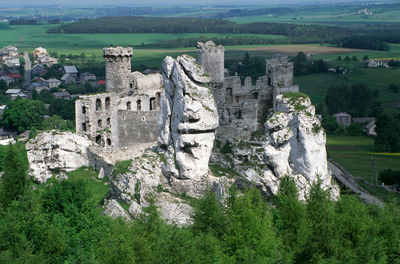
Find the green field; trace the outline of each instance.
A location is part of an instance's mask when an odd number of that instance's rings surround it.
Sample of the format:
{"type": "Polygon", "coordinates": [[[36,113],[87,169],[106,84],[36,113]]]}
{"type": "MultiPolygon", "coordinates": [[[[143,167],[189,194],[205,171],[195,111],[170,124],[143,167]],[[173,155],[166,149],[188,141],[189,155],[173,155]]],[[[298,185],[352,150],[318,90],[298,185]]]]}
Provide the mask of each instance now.
{"type": "MultiPolygon", "coordinates": [[[[375,185],[375,179],[372,172],[372,158],[376,158],[378,169],[378,173],[387,169],[395,169],[400,170],[400,153],[376,153],[374,150],[374,139],[366,136],[348,136],[328,135],[327,140],[327,146],[328,156],[343,166],[352,174],[357,177],[361,177],[368,182],[373,182],[375,185]]],[[[379,187],[371,187],[360,182],[361,185],[373,194],[385,201],[390,201],[394,196],[400,203],[400,195],[395,195],[379,187]]]]}
{"type": "MultiPolygon", "coordinates": [[[[130,46],[139,45],[143,43],[148,44],[163,40],[183,38],[193,38],[203,36],[212,38],[215,37],[233,36],[235,34],[201,33],[145,33],[123,34],[50,34],[46,33],[47,29],[57,26],[46,24],[44,25],[13,25],[0,30],[0,46],[15,45],[23,50],[31,50],[39,46],[47,47],[51,50],[82,50],[101,49],[104,47],[113,45],[130,46]]],[[[270,35],[243,34],[236,34],[242,36],[254,36],[271,39],[281,39],[286,36],[270,35]]]]}

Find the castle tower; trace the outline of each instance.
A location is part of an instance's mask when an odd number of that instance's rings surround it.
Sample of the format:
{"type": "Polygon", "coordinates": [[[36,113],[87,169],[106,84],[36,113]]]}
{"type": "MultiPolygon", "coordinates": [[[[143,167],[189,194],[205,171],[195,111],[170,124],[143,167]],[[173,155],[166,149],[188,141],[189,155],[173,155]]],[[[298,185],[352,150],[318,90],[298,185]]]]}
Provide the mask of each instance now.
{"type": "Polygon", "coordinates": [[[204,68],[206,73],[212,78],[212,83],[224,83],[224,53],[225,49],[222,45],[216,46],[213,41],[207,41],[206,43],[198,42],[197,45],[197,62],[204,68]]]}
{"type": "Polygon", "coordinates": [[[289,87],[293,85],[293,63],[289,61],[286,55],[279,54],[270,59],[266,59],[266,75],[267,85],[270,87],[289,87]]]}
{"type": "Polygon", "coordinates": [[[133,54],[133,50],[131,47],[125,48],[121,47],[117,47],[113,48],[112,47],[108,48],[104,48],[103,52],[106,64],[106,92],[121,93],[125,90],[129,88],[129,77],[131,73],[131,58],[133,54]]]}

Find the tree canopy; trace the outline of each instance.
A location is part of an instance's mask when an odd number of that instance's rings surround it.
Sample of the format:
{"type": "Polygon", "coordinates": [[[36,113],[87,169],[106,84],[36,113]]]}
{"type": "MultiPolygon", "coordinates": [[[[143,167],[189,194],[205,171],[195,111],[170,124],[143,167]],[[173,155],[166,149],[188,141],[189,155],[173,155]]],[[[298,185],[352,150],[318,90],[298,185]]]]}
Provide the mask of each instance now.
{"type": "Polygon", "coordinates": [[[43,102],[35,100],[19,99],[8,104],[3,114],[2,122],[5,128],[9,129],[16,130],[21,133],[27,130],[40,127],[43,121],[43,116],[47,111],[43,103],[43,102]]]}

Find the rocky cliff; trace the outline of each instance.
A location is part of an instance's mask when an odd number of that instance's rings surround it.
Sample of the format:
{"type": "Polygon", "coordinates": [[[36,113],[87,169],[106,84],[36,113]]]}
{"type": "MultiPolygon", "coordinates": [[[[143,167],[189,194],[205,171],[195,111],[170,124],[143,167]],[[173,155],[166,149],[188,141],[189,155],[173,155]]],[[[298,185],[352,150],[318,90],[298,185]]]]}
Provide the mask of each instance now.
{"type": "Polygon", "coordinates": [[[208,86],[210,78],[204,74],[202,67],[195,63],[194,59],[188,56],[181,56],[176,59],[167,56],[163,63],[163,79],[164,91],[161,97],[160,105],[161,109],[159,123],[158,151],[148,149],[141,157],[134,158],[126,172],[113,175],[110,182],[111,191],[109,199],[105,207],[107,213],[113,216],[121,216],[127,218],[125,213],[115,201],[127,205],[130,217],[134,217],[143,212],[143,208],[149,205],[149,201],[153,200],[159,208],[161,215],[167,222],[183,226],[191,223],[192,207],[188,204],[187,197],[201,197],[206,190],[214,187],[223,193],[223,187],[218,179],[209,174],[208,165],[215,137],[215,130],[218,125],[218,115],[213,96],[208,86]]]}

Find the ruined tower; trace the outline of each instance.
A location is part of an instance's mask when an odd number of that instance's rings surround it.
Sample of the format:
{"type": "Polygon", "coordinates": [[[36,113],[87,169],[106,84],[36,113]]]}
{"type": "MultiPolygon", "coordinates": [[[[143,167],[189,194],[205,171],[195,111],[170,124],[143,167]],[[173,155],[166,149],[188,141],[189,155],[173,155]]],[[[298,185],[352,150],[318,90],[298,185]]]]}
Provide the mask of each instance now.
{"type": "Polygon", "coordinates": [[[125,48],[121,47],[117,47],[113,48],[112,47],[108,48],[104,48],[103,52],[106,64],[106,91],[113,93],[121,93],[129,87],[129,78],[131,74],[131,58],[133,54],[133,50],[131,47],[125,48]]]}
{"type": "Polygon", "coordinates": [[[197,62],[204,68],[206,73],[212,78],[212,83],[224,83],[224,53],[225,49],[222,45],[216,46],[213,41],[209,41],[205,43],[199,42],[197,44],[197,62]]]}
{"type": "Polygon", "coordinates": [[[266,60],[266,71],[267,85],[270,87],[289,87],[293,85],[293,63],[289,61],[287,55],[277,54],[273,58],[266,60]]]}

